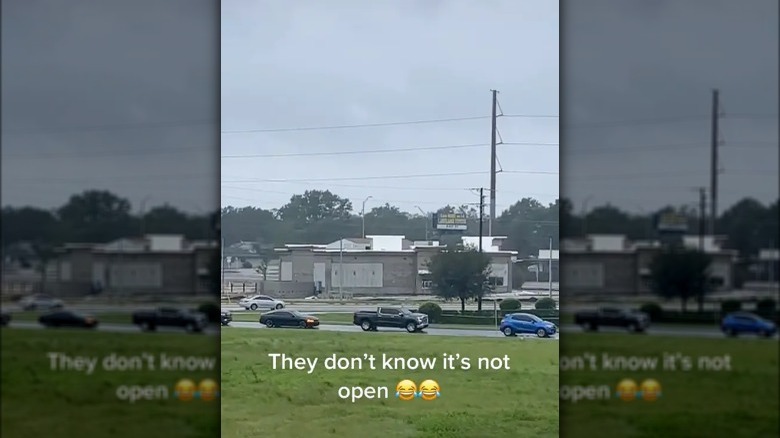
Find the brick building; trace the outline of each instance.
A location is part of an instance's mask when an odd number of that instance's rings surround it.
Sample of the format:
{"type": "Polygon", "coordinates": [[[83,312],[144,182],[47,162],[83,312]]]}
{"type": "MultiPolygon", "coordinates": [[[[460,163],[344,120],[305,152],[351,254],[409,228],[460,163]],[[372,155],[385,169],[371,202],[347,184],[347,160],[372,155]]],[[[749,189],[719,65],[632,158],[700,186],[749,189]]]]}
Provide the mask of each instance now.
{"type": "MultiPolygon", "coordinates": [[[[272,295],[291,297],[309,296],[316,290],[327,296],[365,296],[430,294],[431,284],[430,273],[427,268],[430,259],[446,247],[435,241],[409,241],[403,236],[368,236],[364,238],[347,238],[324,245],[310,245],[290,244],[276,249],[279,259],[279,281],[265,281],[261,288],[262,292],[272,295]]],[[[512,288],[512,266],[517,252],[500,249],[505,237],[483,237],[483,251],[491,255],[491,282],[499,293],[509,292],[512,288]]],[[[471,245],[478,241],[478,237],[467,236],[462,239],[464,244],[471,245]]]]}
{"type": "MultiPolygon", "coordinates": [[[[652,260],[662,249],[661,242],[632,242],[620,235],[590,235],[585,238],[563,240],[561,252],[561,280],[563,287],[563,294],[576,295],[633,295],[652,293],[650,266],[652,260]]],[[[734,264],[739,254],[735,251],[721,249],[722,239],[711,236],[705,236],[703,249],[712,259],[711,278],[717,290],[729,290],[734,286],[734,264]]],[[[690,248],[699,248],[699,236],[682,236],[682,244],[690,248]]]]}
{"type": "Polygon", "coordinates": [[[213,281],[218,273],[214,272],[219,249],[217,242],[188,241],[179,235],[148,235],[142,238],[126,238],[104,244],[67,244],[58,249],[58,257],[51,262],[57,276],[47,289],[54,293],[62,295],[82,295],[94,292],[110,294],[198,295],[216,293],[213,281]]]}

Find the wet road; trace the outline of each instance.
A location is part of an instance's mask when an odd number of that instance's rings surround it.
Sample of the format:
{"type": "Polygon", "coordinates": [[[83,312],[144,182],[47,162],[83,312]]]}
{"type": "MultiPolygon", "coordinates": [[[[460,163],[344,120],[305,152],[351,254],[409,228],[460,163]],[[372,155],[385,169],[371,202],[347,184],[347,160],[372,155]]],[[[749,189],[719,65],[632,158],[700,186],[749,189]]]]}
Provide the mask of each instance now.
{"type": "MultiPolygon", "coordinates": [[[[623,333],[634,336],[666,336],[696,338],[727,338],[717,327],[699,327],[693,326],[689,327],[683,326],[650,326],[645,333],[630,333],[625,329],[620,328],[600,327],[596,333],[591,332],[587,332],[580,327],[575,325],[563,325],[560,330],[564,332],[564,336],[568,333],[592,333],[596,335],[601,332],[606,333],[623,333]]],[[[744,335],[739,338],[752,339],[767,339],[753,335],[744,335]]],[[[778,339],[777,334],[772,338],[778,339]]]]}
{"type": "MultiPolygon", "coordinates": [[[[143,331],[137,326],[129,324],[101,324],[93,330],[101,332],[128,333],[148,334],[152,335],[156,332],[165,333],[176,333],[189,334],[184,329],[176,328],[159,327],[155,332],[147,332],[143,331]]],[[[12,321],[5,329],[9,328],[14,329],[23,329],[46,330],[59,331],[63,330],[68,331],[92,331],[88,329],[78,328],[48,328],[36,322],[19,321],[17,322],[12,321]]],[[[201,333],[195,333],[191,335],[216,335],[220,332],[218,327],[208,327],[201,333]]]]}
{"type": "MultiPolygon", "coordinates": [[[[497,331],[487,330],[451,329],[447,329],[427,328],[421,335],[466,337],[499,338],[506,338],[503,334],[497,331]]],[[[363,332],[360,327],[349,325],[323,324],[318,327],[318,330],[340,332],[363,332]]],[[[256,322],[231,322],[230,327],[242,328],[261,329],[268,330],[265,326],[261,325],[256,322]]],[[[408,334],[405,330],[401,329],[381,328],[375,333],[386,334],[408,334]]],[[[533,335],[513,337],[509,339],[533,339],[543,341],[557,341],[559,337],[545,338],[539,338],[533,335]]],[[[289,330],[295,330],[294,328],[289,330]]]]}

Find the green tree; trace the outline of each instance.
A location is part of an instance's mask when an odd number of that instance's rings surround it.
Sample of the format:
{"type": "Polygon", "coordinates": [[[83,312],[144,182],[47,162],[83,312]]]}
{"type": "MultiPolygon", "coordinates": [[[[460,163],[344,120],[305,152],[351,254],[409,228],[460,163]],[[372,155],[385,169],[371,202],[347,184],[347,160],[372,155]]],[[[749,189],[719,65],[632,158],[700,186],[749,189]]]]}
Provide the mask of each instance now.
{"type": "Polygon", "coordinates": [[[58,215],[69,241],[92,242],[105,242],[137,233],[137,220],[131,216],[131,206],[129,201],[108,191],[90,190],[77,195],[72,196],[66,204],[59,208],[58,215]]]}
{"type": "Polygon", "coordinates": [[[293,195],[288,203],[280,208],[277,213],[279,218],[284,221],[290,221],[299,225],[306,225],[326,219],[348,219],[351,215],[352,207],[352,203],[347,199],[334,194],[327,190],[323,191],[317,190],[308,190],[301,195],[293,195]]]}
{"type": "Polygon", "coordinates": [[[459,299],[461,303],[461,311],[465,311],[465,303],[467,299],[482,297],[486,289],[490,272],[490,258],[485,254],[472,249],[453,248],[442,252],[432,257],[428,265],[435,294],[446,299],[459,299]]]}
{"type": "Polygon", "coordinates": [[[694,297],[698,298],[699,310],[703,311],[703,299],[708,290],[710,258],[707,254],[694,250],[673,247],[665,250],[655,256],[651,262],[651,283],[654,293],[665,298],[680,298],[683,313],[687,310],[687,302],[694,297]]]}
{"type": "Polygon", "coordinates": [[[60,232],[58,219],[53,213],[46,210],[30,207],[15,208],[11,207],[3,207],[0,219],[0,223],[2,235],[2,241],[4,246],[10,245],[19,242],[46,241],[56,241],[60,239],[60,232]]]}
{"type": "Polygon", "coordinates": [[[740,251],[740,255],[747,258],[756,256],[759,250],[771,246],[775,243],[772,238],[772,234],[777,235],[777,206],[774,207],[774,218],[767,215],[772,208],[767,208],[756,199],[746,198],[733,205],[722,214],[717,224],[717,232],[728,236],[727,247],[740,251]]]}

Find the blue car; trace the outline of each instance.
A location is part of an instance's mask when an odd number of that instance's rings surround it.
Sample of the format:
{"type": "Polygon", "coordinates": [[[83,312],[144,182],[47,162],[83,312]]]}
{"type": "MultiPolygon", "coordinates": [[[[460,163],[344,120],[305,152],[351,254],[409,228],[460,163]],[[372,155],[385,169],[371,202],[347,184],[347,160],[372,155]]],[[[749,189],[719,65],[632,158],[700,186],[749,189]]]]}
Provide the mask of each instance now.
{"type": "Polygon", "coordinates": [[[721,323],[721,330],[728,335],[733,336],[748,333],[761,335],[767,337],[773,336],[777,330],[777,326],[772,322],[751,313],[743,312],[735,312],[729,314],[724,317],[721,323]]]}
{"type": "Polygon", "coordinates": [[[555,335],[557,328],[553,323],[543,320],[536,315],[524,313],[515,313],[505,315],[498,329],[506,336],[514,336],[518,334],[536,334],[538,337],[543,338],[555,335]]]}

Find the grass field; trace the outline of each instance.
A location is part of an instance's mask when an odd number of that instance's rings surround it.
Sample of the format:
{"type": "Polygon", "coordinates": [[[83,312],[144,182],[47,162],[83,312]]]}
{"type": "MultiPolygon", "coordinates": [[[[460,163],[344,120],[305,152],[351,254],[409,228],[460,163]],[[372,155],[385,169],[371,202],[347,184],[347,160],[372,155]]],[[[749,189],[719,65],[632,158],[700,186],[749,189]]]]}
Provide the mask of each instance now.
{"type": "Polygon", "coordinates": [[[719,339],[677,338],[657,336],[629,336],[621,334],[586,334],[570,333],[560,340],[562,368],[567,366],[568,358],[594,352],[599,358],[603,352],[613,356],[648,356],[661,357],[665,352],[671,354],[680,353],[694,358],[730,355],[732,371],[598,371],[594,372],[569,370],[561,373],[561,386],[586,385],[608,385],[613,393],[619,380],[629,377],[639,383],[646,378],[653,378],[662,385],[662,397],[654,402],[638,400],[624,402],[612,396],[610,400],[561,401],[561,437],[571,438],[596,436],[605,438],[675,437],[701,437],[758,438],[778,436],[778,341],[755,339],[719,339]]]}
{"type": "Polygon", "coordinates": [[[213,371],[177,371],[173,370],[107,371],[98,369],[91,375],[78,371],[51,370],[47,352],[62,352],[74,356],[106,357],[112,353],[125,356],[134,356],[143,353],[209,357],[218,358],[219,341],[217,337],[159,333],[151,334],[133,334],[90,332],[78,330],[31,330],[3,328],[0,334],[2,341],[1,359],[2,413],[2,436],[15,437],[126,437],[163,438],[178,437],[205,438],[219,435],[219,403],[194,400],[186,403],[173,399],[173,387],[180,378],[190,378],[196,383],[206,376],[218,380],[218,367],[213,371]],[[163,385],[170,390],[169,399],[122,401],[117,397],[117,388],[124,385],[163,385]]]}
{"type": "Polygon", "coordinates": [[[549,341],[436,337],[423,335],[308,331],[261,331],[239,328],[222,332],[222,438],[257,436],[376,437],[477,438],[503,436],[558,437],[558,343],[549,341]],[[473,358],[476,366],[476,357],[510,357],[511,370],[446,370],[438,369],[431,371],[373,370],[337,371],[318,367],[311,375],[304,371],[273,370],[268,353],[279,353],[324,359],[335,353],[341,356],[361,356],[365,353],[410,357],[442,357],[442,353],[459,354],[473,358]],[[401,379],[410,379],[418,383],[430,377],[441,384],[441,399],[402,401],[395,398],[395,386],[401,379]],[[342,400],[338,396],[338,389],[342,387],[388,387],[390,397],[383,399],[342,400]]]}

